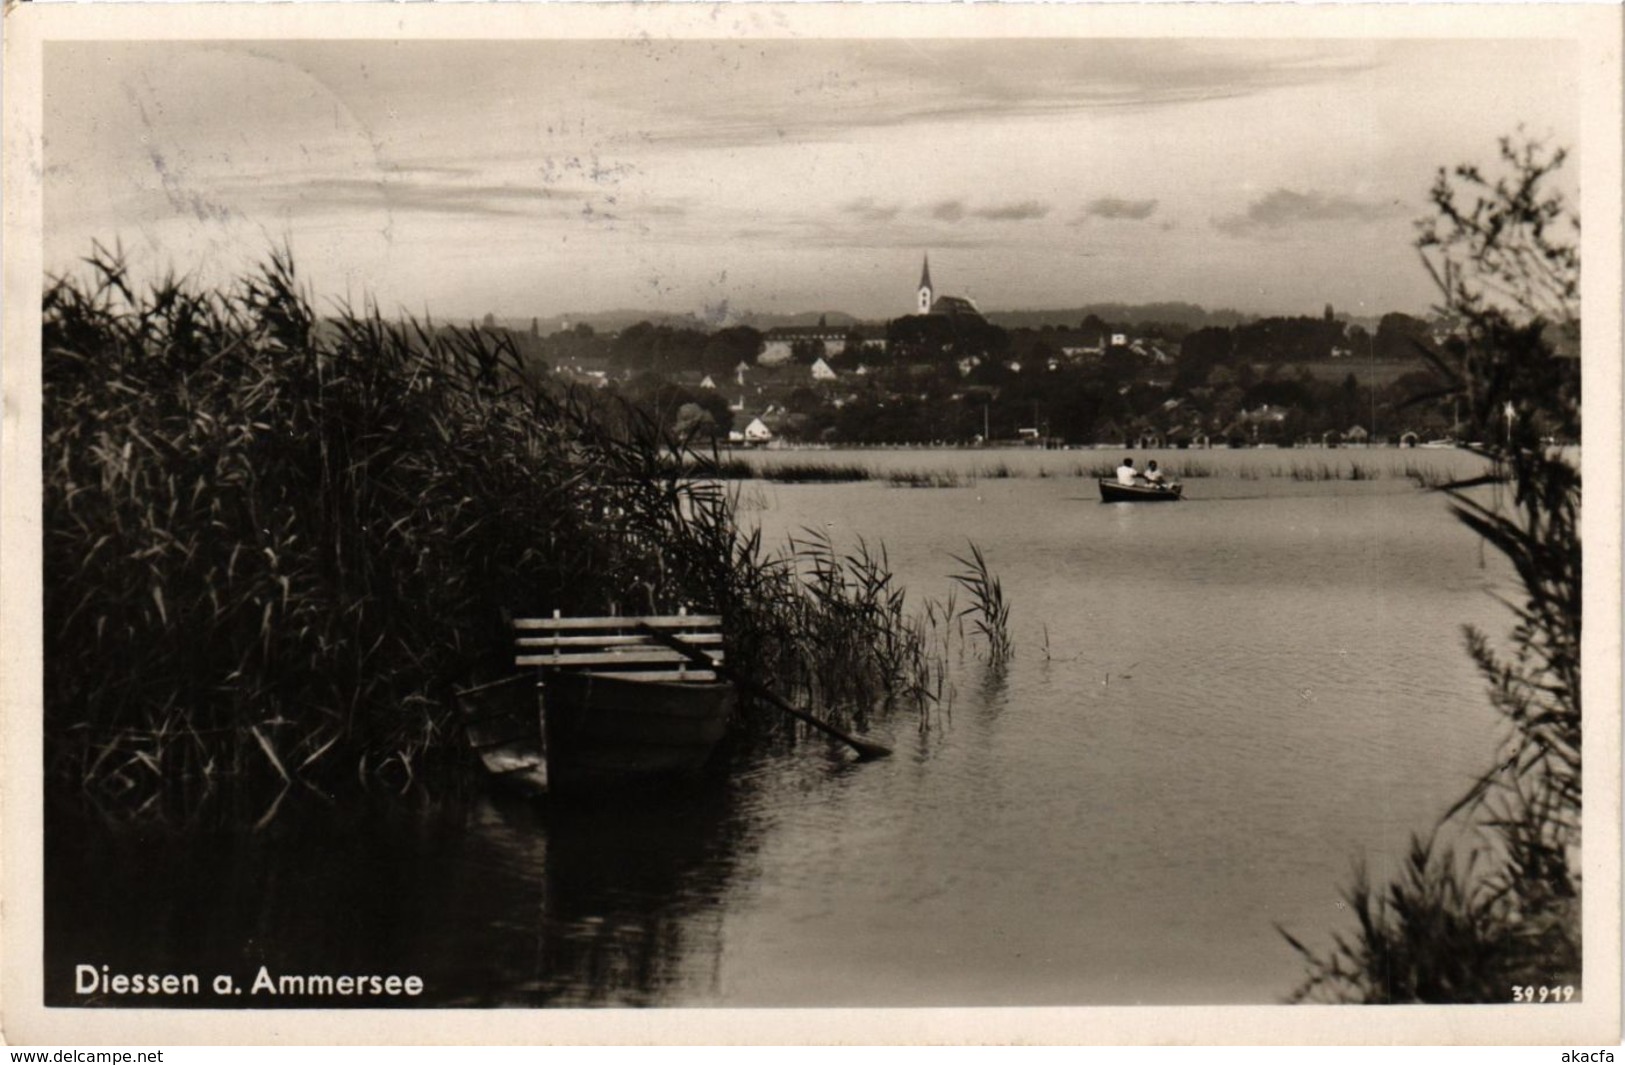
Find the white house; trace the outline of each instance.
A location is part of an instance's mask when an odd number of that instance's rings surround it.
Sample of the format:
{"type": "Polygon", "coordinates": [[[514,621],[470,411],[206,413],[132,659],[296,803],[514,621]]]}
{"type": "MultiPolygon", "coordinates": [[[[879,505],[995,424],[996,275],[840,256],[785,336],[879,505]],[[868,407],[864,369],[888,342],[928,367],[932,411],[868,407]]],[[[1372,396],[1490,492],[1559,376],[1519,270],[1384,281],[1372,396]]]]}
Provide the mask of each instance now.
{"type": "Polygon", "coordinates": [[[756,445],[765,444],[773,439],[773,433],[758,416],[752,420],[744,431],[744,439],[746,443],[756,445]]]}
{"type": "Polygon", "coordinates": [[[818,358],[811,367],[811,376],[816,381],[834,381],[838,375],[823,358],[818,358]]]}

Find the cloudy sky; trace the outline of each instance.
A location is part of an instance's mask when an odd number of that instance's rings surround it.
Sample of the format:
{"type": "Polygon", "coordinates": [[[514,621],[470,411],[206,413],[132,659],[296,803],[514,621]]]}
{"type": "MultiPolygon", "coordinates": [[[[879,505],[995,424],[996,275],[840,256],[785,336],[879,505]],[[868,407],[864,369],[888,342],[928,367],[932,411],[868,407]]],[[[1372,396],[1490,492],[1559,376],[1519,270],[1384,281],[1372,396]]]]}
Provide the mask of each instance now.
{"type": "Polygon", "coordinates": [[[1259,313],[1318,313],[1326,301],[1357,315],[1427,308],[1433,296],[1410,243],[1438,165],[1493,160],[1497,138],[1519,128],[1578,150],[1579,97],[1571,45],[1528,41],[1048,40],[50,43],[45,56],[46,268],[66,270],[97,241],[120,240],[138,262],[214,278],[286,238],[316,293],[449,317],[526,317],[628,307],[705,313],[839,309],[877,318],[908,312],[924,252],[940,291],[971,296],[985,309],[1064,307],[1086,302],[1180,300],[1259,313]]]}

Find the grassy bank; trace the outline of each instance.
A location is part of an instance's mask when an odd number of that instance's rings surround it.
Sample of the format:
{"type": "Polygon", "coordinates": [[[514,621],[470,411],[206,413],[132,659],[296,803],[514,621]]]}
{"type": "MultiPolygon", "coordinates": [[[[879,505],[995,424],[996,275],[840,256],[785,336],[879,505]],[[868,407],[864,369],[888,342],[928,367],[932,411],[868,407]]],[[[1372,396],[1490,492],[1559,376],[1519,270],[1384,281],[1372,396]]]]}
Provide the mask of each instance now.
{"type": "MultiPolygon", "coordinates": [[[[638,410],[597,394],[562,393],[528,377],[505,338],[348,310],[319,320],[282,254],[229,289],[199,290],[174,280],[139,288],[118,258],[97,251],[86,276],[51,281],[43,314],[45,737],[48,776],[129,808],[175,785],[245,780],[406,784],[468,765],[450,694],[461,683],[509,669],[507,617],[544,613],[669,612],[681,606],[727,613],[734,661],[759,665],[773,686],[848,714],[924,692],[925,636],[878,557],[842,558],[827,544],[771,552],[738,533],[726,487],[638,410]]],[[[783,732],[781,717],[764,717],[757,732],[783,732]]]]}

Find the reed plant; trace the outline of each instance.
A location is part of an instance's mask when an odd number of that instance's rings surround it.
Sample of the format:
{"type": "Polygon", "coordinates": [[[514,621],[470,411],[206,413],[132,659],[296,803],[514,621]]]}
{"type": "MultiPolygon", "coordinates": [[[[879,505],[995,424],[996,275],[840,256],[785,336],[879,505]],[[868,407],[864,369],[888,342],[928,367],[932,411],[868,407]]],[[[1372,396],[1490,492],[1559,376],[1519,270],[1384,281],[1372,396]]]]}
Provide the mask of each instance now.
{"type": "Polygon", "coordinates": [[[681,463],[682,472],[688,476],[732,481],[753,479],[759,476],[749,461],[738,458],[723,458],[717,455],[700,455],[691,456],[681,463]]]}
{"type": "Polygon", "coordinates": [[[1370,481],[1380,479],[1382,471],[1378,468],[1353,461],[1346,466],[1323,462],[1316,464],[1305,464],[1293,463],[1290,468],[1272,467],[1270,477],[1289,477],[1293,480],[1302,482],[1351,481],[1370,481]]]}
{"type": "MultiPolygon", "coordinates": [[[[825,531],[805,530],[771,553],[763,545],[759,530],[734,539],[730,572],[717,591],[728,624],[729,654],[733,661],[750,663],[763,682],[786,697],[814,707],[831,722],[866,729],[873,711],[903,706],[921,710],[934,698],[933,669],[940,679],[942,664],[931,654],[930,603],[914,610],[891,572],[884,547],[872,547],[861,539],[853,550],[840,551],[825,531]]],[[[745,723],[752,734],[787,734],[794,727],[789,717],[768,712],[745,723]]]]}
{"type": "Polygon", "coordinates": [[[957,488],[976,483],[974,477],[967,477],[955,471],[949,470],[895,470],[886,472],[886,481],[891,487],[914,488],[957,488]]]}
{"type": "Polygon", "coordinates": [[[775,483],[788,484],[815,483],[844,483],[868,481],[873,475],[869,468],[860,464],[832,463],[811,463],[801,464],[791,463],[763,467],[757,476],[775,483]]]}
{"type": "Polygon", "coordinates": [[[963,569],[951,577],[969,595],[969,603],[957,616],[970,619],[973,630],[984,640],[989,663],[1000,667],[1013,656],[1013,643],[1008,627],[1010,607],[1003,594],[1001,582],[990,570],[980,547],[973,542],[969,546],[970,558],[952,557],[963,569]]]}

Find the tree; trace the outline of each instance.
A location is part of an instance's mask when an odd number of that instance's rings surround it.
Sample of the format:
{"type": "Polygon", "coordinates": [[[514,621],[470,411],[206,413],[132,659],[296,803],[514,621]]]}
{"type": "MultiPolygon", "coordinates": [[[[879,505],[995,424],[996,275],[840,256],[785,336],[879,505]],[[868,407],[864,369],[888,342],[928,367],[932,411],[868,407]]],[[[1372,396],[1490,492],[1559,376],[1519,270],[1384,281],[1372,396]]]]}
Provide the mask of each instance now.
{"type": "Polygon", "coordinates": [[[1398,312],[1390,312],[1380,318],[1374,341],[1374,353],[1377,358],[1386,361],[1417,361],[1427,356],[1433,350],[1428,342],[1429,327],[1426,321],[1398,312]]]}
{"type": "Polygon", "coordinates": [[[695,402],[685,402],[678,409],[673,427],[674,434],[679,438],[685,440],[717,436],[718,426],[711,413],[695,402]]]}
{"type": "Polygon", "coordinates": [[[1580,471],[1547,443],[1549,435],[1577,441],[1580,427],[1580,363],[1567,352],[1579,331],[1579,218],[1553,185],[1566,153],[1503,139],[1499,158],[1505,173],[1491,180],[1473,165],[1440,172],[1430,194],[1436,213],[1419,223],[1418,249],[1441,294],[1441,310],[1460,322],[1456,337],[1430,360],[1447,383],[1442,394],[1461,400],[1479,451],[1494,464],[1492,475],[1445,487],[1456,516],[1511,561],[1523,590],[1506,659],[1477,628],[1466,629],[1466,643],[1507,726],[1496,762],[1446,814],[1428,838],[1414,838],[1403,877],[1378,892],[1362,874],[1345,894],[1362,929],[1323,958],[1286,936],[1308,961],[1310,975],[1296,996],[1387,1002],[1506,1001],[1511,986],[1576,984],[1580,973],[1581,617],[1580,471]],[[1450,824],[1491,837],[1492,846],[1474,845],[1465,864],[1437,842],[1439,832],[1450,824]],[[1469,489],[1503,478],[1512,486],[1487,501],[1469,489]]]}
{"type": "Polygon", "coordinates": [[[730,374],[741,362],[752,366],[762,349],[762,334],[752,327],[740,325],[723,328],[710,336],[704,355],[704,371],[714,374],[730,374]]]}

